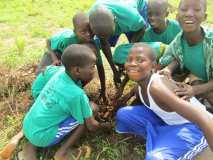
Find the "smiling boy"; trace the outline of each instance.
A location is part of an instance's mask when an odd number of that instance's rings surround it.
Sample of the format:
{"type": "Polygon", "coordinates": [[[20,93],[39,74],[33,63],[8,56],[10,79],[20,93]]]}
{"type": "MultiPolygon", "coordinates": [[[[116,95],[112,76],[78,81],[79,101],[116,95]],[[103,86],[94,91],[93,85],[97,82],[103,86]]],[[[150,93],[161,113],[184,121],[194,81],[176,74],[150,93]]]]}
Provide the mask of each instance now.
{"type": "Polygon", "coordinates": [[[200,80],[199,84],[194,85],[192,86],[188,86],[184,88],[176,90],[176,94],[186,99],[192,96],[198,96],[208,100],[211,105],[213,105],[213,56],[213,31],[209,29],[202,27],[201,23],[206,20],[207,16],[206,12],[207,6],[207,0],[181,0],[178,10],[177,18],[184,32],[179,33],[173,42],[169,46],[166,51],[166,52],[160,60],[160,64],[167,67],[163,69],[163,72],[171,75],[175,69],[179,66],[183,69],[184,68],[188,70],[200,80]]]}

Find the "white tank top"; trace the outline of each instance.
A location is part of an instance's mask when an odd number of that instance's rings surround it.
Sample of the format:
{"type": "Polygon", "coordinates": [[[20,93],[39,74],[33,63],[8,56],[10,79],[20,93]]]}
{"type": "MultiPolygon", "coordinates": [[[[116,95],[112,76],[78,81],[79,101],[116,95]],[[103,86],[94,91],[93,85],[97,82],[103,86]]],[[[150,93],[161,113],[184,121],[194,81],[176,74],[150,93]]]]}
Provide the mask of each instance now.
{"type": "MultiPolygon", "coordinates": [[[[165,111],[158,106],[155,102],[151,95],[150,94],[150,86],[153,80],[156,79],[158,79],[163,76],[158,74],[153,74],[151,78],[150,79],[147,89],[148,101],[149,99],[150,106],[146,105],[141,92],[142,92],[142,90],[140,86],[138,87],[139,93],[140,98],[144,105],[150,109],[157,115],[166,123],[169,125],[175,125],[187,123],[191,123],[189,121],[180,115],[175,112],[169,112],[165,111]]],[[[206,107],[202,104],[194,97],[193,97],[191,98],[190,99],[190,103],[195,106],[203,109],[206,110],[206,107]]]]}

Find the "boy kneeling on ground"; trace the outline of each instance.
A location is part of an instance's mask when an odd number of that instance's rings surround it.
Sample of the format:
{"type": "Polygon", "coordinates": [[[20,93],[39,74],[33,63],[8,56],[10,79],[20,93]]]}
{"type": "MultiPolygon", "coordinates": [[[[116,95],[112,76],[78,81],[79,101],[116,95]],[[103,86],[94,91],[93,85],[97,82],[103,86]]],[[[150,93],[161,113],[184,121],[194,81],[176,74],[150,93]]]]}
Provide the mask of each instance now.
{"type": "Polygon", "coordinates": [[[65,71],[57,73],[45,86],[38,97],[28,113],[26,115],[23,122],[23,129],[25,137],[29,140],[29,143],[24,147],[23,152],[24,158],[32,160],[36,160],[36,152],[35,147],[50,147],[55,145],[61,141],[65,136],[69,136],[65,143],[59,148],[55,154],[54,159],[57,160],[68,160],[71,155],[69,148],[74,145],[84,132],[86,128],[92,131],[96,131],[99,129],[109,129],[110,125],[107,123],[101,123],[97,122],[93,116],[92,108],[94,107],[94,104],[90,103],[87,96],[84,91],[81,87],[81,83],[90,81],[93,77],[95,72],[95,68],[96,58],[91,49],[85,46],[77,44],[74,44],[66,48],[62,56],[62,62],[65,68],[65,71]]]}

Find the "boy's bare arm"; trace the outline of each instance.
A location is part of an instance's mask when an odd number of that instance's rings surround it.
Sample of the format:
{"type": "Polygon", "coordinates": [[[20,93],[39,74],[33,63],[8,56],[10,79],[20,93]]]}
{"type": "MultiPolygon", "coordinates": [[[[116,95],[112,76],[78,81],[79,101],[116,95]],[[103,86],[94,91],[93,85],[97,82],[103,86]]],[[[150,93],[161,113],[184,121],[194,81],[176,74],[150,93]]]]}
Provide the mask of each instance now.
{"type": "Polygon", "coordinates": [[[133,33],[133,35],[131,39],[131,43],[134,43],[139,41],[142,36],[143,36],[145,32],[145,28],[143,28],[138,31],[133,33]]]}
{"type": "Polygon", "coordinates": [[[172,89],[172,87],[169,87],[169,81],[166,85],[164,81],[165,80],[160,80],[156,81],[154,80],[151,85],[151,94],[158,105],[164,109],[164,110],[177,112],[179,114],[190,121],[198,125],[202,130],[212,150],[213,150],[213,119],[211,119],[207,111],[198,107],[194,106],[193,106],[188,102],[176,96],[172,89]]]}
{"type": "Polygon", "coordinates": [[[100,81],[101,87],[101,92],[100,96],[102,97],[104,102],[106,102],[107,98],[106,100],[106,92],[105,94],[106,90],[105,78],[105,74],[103,64],[99,64],[101,65],[97,65],[97,68],[100,81]]]}
{"type": "Polygon", "coordinates": [[[183,99],[187,99],[193,96],[200,95],[204,93],[212,92],[213,90],[213,80],[209,81],[209,82],[197,85],[189,86],[191,85],[186,85],[186,87],[177,89],[176,88],[175,92],[177,96],[183,97],[183,99]]]}
{"type": "Polygon", "coordinates": [[[89,129],[87,130],[93,131],[97,131],[95,132],[99,131],[108,132],[111,130],[111,124],[109,122],[99,123],[98,120],[97,122],[93,116],[91,117],[90,117],[85,120],[86,124],[86,127],[89,129]]]}
{"type": "Polygon", "coordinates": [[[46,44],[47,48],[49,52],[48,52],[51,57],[52,61],[53,61],[53,65],[60,65],[60,62],[53,50],[51,48],[51,43],[49,39],[47,39],[46,44]]]}
{"type": "Polygon", "coordinates": [[[114,76],[114,80],[116,84],[121,82],[120,78],[120,74],[117,70],[112,60],[112,55],[110,47],[110,45],[107,39],[102,39],[101,37],[100,41],[101,47],[103,51],[103,52],[107,59],[112,69],[114,76]]]}

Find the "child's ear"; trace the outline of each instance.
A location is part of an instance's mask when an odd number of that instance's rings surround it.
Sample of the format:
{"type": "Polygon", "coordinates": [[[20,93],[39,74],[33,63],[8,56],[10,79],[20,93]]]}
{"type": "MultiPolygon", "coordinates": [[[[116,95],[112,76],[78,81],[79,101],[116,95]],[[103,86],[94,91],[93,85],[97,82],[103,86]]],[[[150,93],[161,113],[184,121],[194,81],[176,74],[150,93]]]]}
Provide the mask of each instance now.
{"type": "Polygon", "coordinates": [[[152,65],[152,72],[154,73],[158,70],[158,66],[156,62],[155,61],[152,65]]]}

